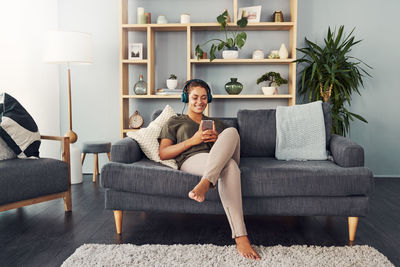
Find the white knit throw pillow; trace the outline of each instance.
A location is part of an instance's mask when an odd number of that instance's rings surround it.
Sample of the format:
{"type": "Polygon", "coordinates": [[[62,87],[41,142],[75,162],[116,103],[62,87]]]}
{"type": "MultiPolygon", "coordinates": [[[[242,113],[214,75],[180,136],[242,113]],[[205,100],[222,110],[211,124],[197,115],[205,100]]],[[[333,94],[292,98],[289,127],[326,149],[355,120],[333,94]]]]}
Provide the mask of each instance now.
{"type": "Polygon", "coordinates": [[[169,118],[176,115],[175,111],[168,104],[159,116],[153,121],[149,124],[147,128],[141,128],[140,130],[132,132],[128,132],[127,135],[132,138],[137,142],[144,153],[148,158],[156,162],[159,162],[174,169],[178,169],[175,159],[165,160],[161,160],[159,156],[159,145],[158,138],[162,128],[169,118]]]}

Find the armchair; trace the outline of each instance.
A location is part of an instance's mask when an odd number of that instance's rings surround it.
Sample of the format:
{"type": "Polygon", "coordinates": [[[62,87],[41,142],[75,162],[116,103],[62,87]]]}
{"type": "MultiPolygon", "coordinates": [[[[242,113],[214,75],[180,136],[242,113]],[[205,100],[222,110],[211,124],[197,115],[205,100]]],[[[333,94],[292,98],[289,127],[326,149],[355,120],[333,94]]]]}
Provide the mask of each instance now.
{"type": "Polygon", "coordinates": [[[11,159],[0,161],[0,212],[34,204],[59,198],[64,199],[64,207],[65,211],[72,211],[70,167],[70,144],[69,137],[49,136],[41,136],[41,139],[60,141],[62,146],[62,160],[46,158],[32,159],[11,159]]]}

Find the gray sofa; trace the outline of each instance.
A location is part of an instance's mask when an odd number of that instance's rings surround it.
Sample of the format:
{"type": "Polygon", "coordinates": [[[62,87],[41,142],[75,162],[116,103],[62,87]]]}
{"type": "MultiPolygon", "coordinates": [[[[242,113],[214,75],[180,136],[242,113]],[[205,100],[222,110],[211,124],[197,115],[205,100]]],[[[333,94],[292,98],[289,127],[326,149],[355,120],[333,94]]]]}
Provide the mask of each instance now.
{"type": "MultiPolygon", "coordinates": [[[[349,241],[354,241],[358,218],[367,215],[369,197],[373,190],[374,184],[372,172],[364,166],[364,152],[362,147],[342,136],[331,134],[331,114],[329,104],[323,104],[327,144],[327,148],[331,153],[333,160],[319,161],[279,161],[274,157],[276,132],[275,119],[275,110],[240,110],[235,118],[220,118],[226,125],[237,128],[241,138],[241,160],[240,165],[244,215],[316,216],[348,216],[349,232],[349,241]]],[[[114,210],[117,233],[122,232],[122,212],[127,210],[146,211],[161,211],[191,213],[225,214],[216,189],[207,193],[205,202],[198,203],[188,198],[187,194],[198,182],[200,177],[167,167],[149,160],[145,157],[137,143],[132,138],[124,138],[111,146],[111,161],[102,167],[101,183],[105,190],[105,209],[114,210]]],[[[159,111],[153,114],[153,119],[159,115],[159,111]]]]}

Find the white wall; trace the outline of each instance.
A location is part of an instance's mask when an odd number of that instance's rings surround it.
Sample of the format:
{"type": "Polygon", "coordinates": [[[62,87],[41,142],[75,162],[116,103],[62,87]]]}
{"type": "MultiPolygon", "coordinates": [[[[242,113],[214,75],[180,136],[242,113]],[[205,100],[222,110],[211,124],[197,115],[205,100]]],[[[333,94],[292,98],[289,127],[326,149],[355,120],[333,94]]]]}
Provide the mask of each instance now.
{"type": "MultiPolygon", "coordinates": [[[[46,135],[60,135],[59,99],[58,66],[45,64],[42,60],[42,46],[44,34],[49,30],[53,30],[57,28],[58,21],[57,10],[57,1],[53,0],[38,0],[34,1],[30,0],[6,1],[1,0],[0,3],[0,92],[7,92],[18,100],[32,116],[38,125],[40,133],[46,135]]],[[[60,154],[58,142],[43,141],[40,150],[40,155],[46,157],[59,157],[60,154]]]]}

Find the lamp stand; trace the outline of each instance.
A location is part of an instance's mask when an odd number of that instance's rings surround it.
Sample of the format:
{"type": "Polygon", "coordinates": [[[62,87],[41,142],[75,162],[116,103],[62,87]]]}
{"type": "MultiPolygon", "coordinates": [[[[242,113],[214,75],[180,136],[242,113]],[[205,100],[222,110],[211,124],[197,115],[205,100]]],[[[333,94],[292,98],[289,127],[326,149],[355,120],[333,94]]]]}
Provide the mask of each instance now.
{"type": "Polygon", "coordinates": [[[69,63],[68,66],[68,87],[69,105],[69,129],[68,133],[65,134],[65,136],[68,136],[70,140],[70,143],[74,143],[76,142],[78,137],[76,133],[72,131],[72,110],[71,91],[71,77],[69,63]]]}

